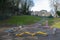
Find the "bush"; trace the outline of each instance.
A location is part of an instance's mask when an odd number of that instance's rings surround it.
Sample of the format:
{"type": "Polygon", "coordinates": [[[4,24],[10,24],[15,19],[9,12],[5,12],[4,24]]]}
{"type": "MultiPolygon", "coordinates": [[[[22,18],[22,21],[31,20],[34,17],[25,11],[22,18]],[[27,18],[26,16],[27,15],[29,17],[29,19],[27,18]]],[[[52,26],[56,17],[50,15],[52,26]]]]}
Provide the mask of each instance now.
{"type": "Polygon", "coordinates": [[[53,16],[51,15],[49,16],[47,17],[49,18],[53,18],[53,16]]]}
{"type": "Polygon", "coordinates": [[[55,12],[59,15],[57,16],[60,16],[60,11],[55,12]]]}

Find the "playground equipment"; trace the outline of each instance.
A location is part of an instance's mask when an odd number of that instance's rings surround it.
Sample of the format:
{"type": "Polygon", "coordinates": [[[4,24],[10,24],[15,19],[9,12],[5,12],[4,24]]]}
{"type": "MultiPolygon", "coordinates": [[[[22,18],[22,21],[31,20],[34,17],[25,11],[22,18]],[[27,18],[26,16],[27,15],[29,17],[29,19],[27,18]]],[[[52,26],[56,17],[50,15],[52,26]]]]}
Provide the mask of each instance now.
{"type": "Polygon", "coordinates": [[[47,33],[38,31],[36,34],[40,34],[45,36],[49,35],[47,33]]]}
{"type": "Polygon", "coordinates": [[[33,33],[29,32],[25,32],[18,34],[15,35],[19,37],[20,37],[25,34],[32,35],[30,36],[35,36],[37,34],[44,35],[42,36],[47,36],[48,34],[47,33],[38,31],[38,32],[33,33]]]}

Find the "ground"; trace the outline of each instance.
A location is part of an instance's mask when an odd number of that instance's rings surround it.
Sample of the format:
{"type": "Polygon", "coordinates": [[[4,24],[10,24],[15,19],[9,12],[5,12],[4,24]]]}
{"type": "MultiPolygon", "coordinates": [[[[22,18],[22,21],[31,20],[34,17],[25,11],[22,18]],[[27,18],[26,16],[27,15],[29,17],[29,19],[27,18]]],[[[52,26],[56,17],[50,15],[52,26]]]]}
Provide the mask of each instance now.
{"type": "MultiPolygon", "coordinates": [[[[4,32],[4,31],[0,33],[0,40],[12,40],[12,39],[15,40],[59,40],[60,38],[60,29],[57,29],[56,34],[57,35],[53,35],[51,34],[47,36],[38,36],[40,35],[36,36],[32,37],[33,36],[22,37],[18,37],[8,36],[6,32],[4,32]],[[14,38],[15,39],[13,39],[13,38],[14,38]]],[[[38,32],[40,27],[40,31],[41,30],[41,26],[37,25],[38,27],[35,27],[35,26],[31,28],[32,27],[28,27],[26,30],[26,27],[21,30],[27,31],[31,31],[35,32],[37,30],[38,32]],[[28,30],[28,28],[29,28],[29,29],[28,30]]],[[[45,30],[43,29],[43,31],[47,31],[45,30]]],[[[46,30],[49,32],[48,30],[50,29],[46,30]]],[[[43,27],[42,26],[42,28],[43,28],[43,27]]],[[[50,33],[51,33],[51,32],[50,31],[50,33]]]]}
{"type": "MultiPolygon", "coordinates": [[[[42,22],[45,22],[40,17],[37,17],[37,16],[27,16],[25,15],[25,16],[14,16],[10,18],[10,19],[3,21],[3,23],[11,23],[11,24],[14,24],[15,23],[15,24],[29,24],[29,25],[24,25],[25,28],[23,29],[25,31],[26,30],[28,31],[29,30],[30,31],[31,30],[31,31],[33,31],[33,32],[37,30],[39,31],[41,31],[41,30],[46,31],[47,33],[52,33],[48,31],[49,29],[47,31],[43,29],[42,29],[43,28],[43,26],[41,25],[42,22]],[[28,27],[28,30],[26,29],[26,27],[28,27]],[[31,28],[32,26],[34,29],[31,28]],[[39,29],[39,28],[41,28],[39,29]],[[31,29],[30,29],[31,28],[31,29]],[[35,28],[36,28],[36,29],[35,28]],[[30,30],[29,29],[30,29],[30,30]],[[34,30],[35,29],[35,30],[34,30]]],[[[48,36],[44,36],[43,38],[42,36],[34,36],[34,37],[32,37],[30,36],[30,37],[16,37],[16,40],[59,40],[60,39],[60,29],[58,29],[59,28],[59,25],[58,26],[55,26],[57,28],[57,30],[56,30],[56,35],[48,35],[48,36]]],[[[4,31],[9,28],[12,28],[12,27],[4,27],[0,29],[0,40],[12,40],[12,38],[15,38],[11,36],[7,36],[7,33],[5,32],[4,31]]],[[[60,24],[60,21],[59,22],[60,18],[49,18],[48,21],[50,25],[49,26],[51,25],[52,26],[56,24],[56,22],[59,24],[60,24]],[[55,23],[53,24],[53,23],[55,23]],[[57,21],[58,21],[58,22],[57,21]],[[52,24],[52,25],[51,24],[52,24]]],[[[44,25],[45,26],[45,25],[44,25]]],[[[44,27],[45,28],[45,27],[44,27]]],[[[15,39],[14,39],[15,40],[15,39]]]]}

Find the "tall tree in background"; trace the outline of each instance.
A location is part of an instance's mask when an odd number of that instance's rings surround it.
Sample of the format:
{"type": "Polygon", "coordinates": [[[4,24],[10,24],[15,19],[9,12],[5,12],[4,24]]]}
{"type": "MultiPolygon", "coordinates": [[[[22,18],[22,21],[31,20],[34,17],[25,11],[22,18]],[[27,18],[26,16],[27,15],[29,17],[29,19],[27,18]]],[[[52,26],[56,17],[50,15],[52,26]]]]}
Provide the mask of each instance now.
{"type": "Polygon", "coordinates": [[[19,5],[21,1],[22,0],[14,0],[14,4],[13,8],[14,12],[13,10],[14,14],[13,15],[15,14],[16,16],[19,12],[19,5]]]}
{"type": "Polygon", "coordinates": [[[11,14],[15,14],[15,11],[18,11],[19,8],[18,8],[20,0],[0,0],[0,17],[1,17],[5,18],[3,17],[8,16],[11,14]]]}
{"type": "Polygon", "coordinates": [[[31,13],[29,12],[32,6],[34,6],[34,4],[33,0],[23,0],[23,2],[21,4],[22,8],[21,6],[22,12],[22,14],[27,15],[29,15],[31,13]]]}
{"type": "MultiPolygon", "coordinates": [[[[11,5],[10,4],[9,0],[0,0],[0,19],[5,19],[6,15],[7,15],[6,11],[7,9],[8,10],[11,5]]],[[[7,12],[8,12],[9,11],[7,11],[7,12]]]]}
{"type": "Polygon", "coordinates": [[[59,17],[60,15],[60,10],[58,10],[58,5],[59,7],[60,3],[57,2],[60,0],[54,0],[55,2],[54,6],[55,8],[55,13],[56,17],[59,17]]]}
{"type": "Polygon", "coordinates": [[[58,9],[58,0],[50,0],[50,4],[52,5],[50,5],[54,14],[54,17],[58,17],[57,13],[58,9]]]}
{"type": "Polygon", "coordinates": [[[57,11],[58,16],[60,16],[60,11],[57,11]]]}
{"type": "Polygon", "coordinates": [[[5,15],[5,10],[7,10],[11,5],[10,6],[11,2],[8,1],[10,0],[0,0],[0,10],[1,14],[0,15],[3,15],[1,16],[5,15]]]}

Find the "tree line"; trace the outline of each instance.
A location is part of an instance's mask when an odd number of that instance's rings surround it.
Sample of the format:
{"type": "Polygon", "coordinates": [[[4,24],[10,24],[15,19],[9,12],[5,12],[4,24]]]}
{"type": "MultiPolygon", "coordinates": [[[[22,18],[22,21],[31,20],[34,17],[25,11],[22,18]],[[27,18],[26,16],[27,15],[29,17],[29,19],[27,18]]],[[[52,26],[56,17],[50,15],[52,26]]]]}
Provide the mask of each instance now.
{"type": "Polygon", "coordinates": [[[6,19],[8,15],[8,17],[15,15],[30,15],[30,10],[33,5],[34,7],[34,3],[33,0],[0,0],[0,19],[6,19]],[[19,7],[20,4],[20,9],[19,7]]]}

